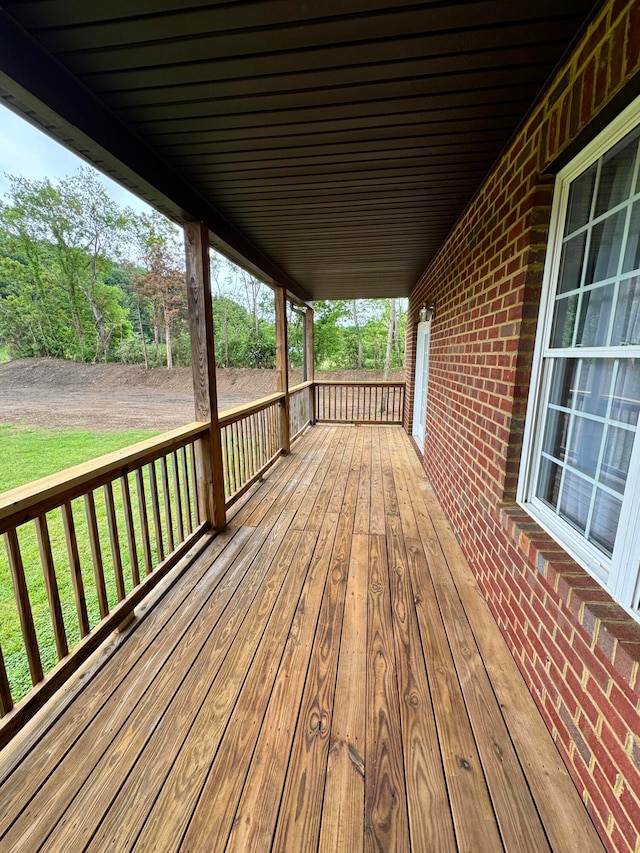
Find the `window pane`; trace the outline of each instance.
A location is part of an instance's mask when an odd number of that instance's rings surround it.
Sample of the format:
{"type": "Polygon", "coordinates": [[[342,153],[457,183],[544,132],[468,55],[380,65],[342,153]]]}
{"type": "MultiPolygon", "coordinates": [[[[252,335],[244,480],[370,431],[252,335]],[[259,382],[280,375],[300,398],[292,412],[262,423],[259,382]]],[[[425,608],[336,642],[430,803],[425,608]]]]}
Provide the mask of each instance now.
{"type": "Polygon", "coordinates": [[[593,489],[592,484],[570,471],[566,471],[563,483],[559,510],[560,515],[581,531],[585,533],[593,489]]]}
{"type": "Polygon", "coordinates": [[[569,234],[587,223],[590,217],[590,213],[594,183],[597,168],[597,164],[594,164],[570,185],[567,220],[567,225],[565,230],[565,234],[569,234]]]}
{"type": "Polygon", "coordinates": [[[571,435],[571,444],[567,460],[570,465],[590,477],[595,477],[598,466],[598,459],[604,431],[604,424],[586,418],[574,417],[571,435]]]}
{"type": "Polygon", "coordinates": [[[626,215],[626,209],[616,213],[594,226],[591,232],[591,240],[585,280],[586,284],[603,280],[617,275],[626,215]]]}
{"type": "Polygon", "coordinates": [[[598,287],[583,293],[581,306],[576,345],[589,346],[605,346],[607,342],[609,323],[614,292],[614,285],[610,284],[603,287],[598,287]]]}
{"type": "Polygon", "coordinates": [[[577,288],[580,286],[585,244],[587,232],[585,230],[575,237],[567,241],[563,246],[561,258],[559,274],[558,293],[564,293],[577,288]]]}
{"type": "Polygon", "coordinates": [[[580,363],[580,368],[575,399],[575,410],[603,417],[606,415],[611,389],[613,374],[613,359],[582,359],[580,363]]]}
{"type": "Polygon", "coordinates": [[[604,551],[608,556],[612,555],[622,502],[600,490],[597,490],[590,530],[589,539],[604,551]]]}
{"type": "Polygon", "coordinates": [[[565,458],[567,435],[570,415],[567,412],[550,409],[548,415],[543,448],[546,453],[561,461],[565,458]]]}
{"type": "Polygon", "coordinates": [[[610,426],[608,429],[602,466],[598,479],[602,483],[623,495],[624,493],[635,435],[632,431],[610,426]]]}
{"type": "Polygon", "coordinates": [[[562,467],[546,459],[543,458],[541,466],[536,495],[548,504],[554,509],[557,507],[558,498],[562,472],[562,467]]]}
{"type": "Polygon", "coordinates": [[[634,360],[621,360],[619,364],[614,393],[611,414],[612,419],[621,423],[637,425],[640,408],[640,365],[634,360]]]}
{"type": "Polygon", "coordinates": [[[573,345],[573,333],[576,319],[578,304],[578,294],[574,294],[556,301],[554,317],[551,338],[551,347],[556,348],[565,348],[573,345]]]}
{"type": "Polygon", "coordinates": [[[568,359],[564,360],[556,359],[554,362],[550,402],[556,405],[568,407],[572,405],[571,401],[573,392],[576,386],[576,373],[581,360],[577,359],[568,359]]]}
{"type": "Polygon", "coordinates": [[[630,219],[623,266],[622,272],[630,272],[640,268],[640,203],[635,203],[633,206],[630,219]]]}
{"type": "Polygon", "coordinates": [[[611,345],[615,346],[636,345],[640,344],[640,279],[635,277],[621,282],[619,286],[611,345]]]}
{"type": "Polygon", "coordinates": [[[567,462],[574,468],[591,477],[595,478],[604,429],[604,424],[583,417],[573,416],[571,442],[567,462]]]}
{"type": "Polygon", "coordinates": [[[608,154],[603,157],[595,214],[599,216],[628,198],[631,191],[631,183],[637,146],[638,130],[634,130],[618,143],[608,154]]]}

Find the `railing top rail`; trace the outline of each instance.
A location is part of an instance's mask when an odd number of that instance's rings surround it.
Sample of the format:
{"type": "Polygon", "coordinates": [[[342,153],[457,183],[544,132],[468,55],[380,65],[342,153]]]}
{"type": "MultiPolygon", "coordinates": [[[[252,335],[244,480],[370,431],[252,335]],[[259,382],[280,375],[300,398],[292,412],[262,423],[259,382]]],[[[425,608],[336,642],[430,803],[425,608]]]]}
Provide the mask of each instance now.
{"type": "Polygon", "coordinates": [[[289,388],[289,393],[290,395],[308,388],[316,383],[310,380],[298,384],[289,388]]]}
{"type": "Polygon", "coordinates": [[[284,392],[277,392],[246,404],[241,405],[221,412],[218,416],[218,421],[220,428],[250,415],[256,413],[285,398],[284,392]]]}
{"type": "Polygon", "coordinates": [[[348,381],[346,380],[315,380],[315,385],[328,386],[357,386],[366,387],[370,386],[374,387],[404,387],[406,383],[403,381],[391,380],[393,381],[385,380],[348,381]]]}
{"type": "Polygon", "coordinates": [[[0,534],[45,512],[98,487],[120,475],[136,469],[149,462],[188,443],[209,429],[209,423],[195,422],[184,426],[48,476],[0,494],[0,534]]]}

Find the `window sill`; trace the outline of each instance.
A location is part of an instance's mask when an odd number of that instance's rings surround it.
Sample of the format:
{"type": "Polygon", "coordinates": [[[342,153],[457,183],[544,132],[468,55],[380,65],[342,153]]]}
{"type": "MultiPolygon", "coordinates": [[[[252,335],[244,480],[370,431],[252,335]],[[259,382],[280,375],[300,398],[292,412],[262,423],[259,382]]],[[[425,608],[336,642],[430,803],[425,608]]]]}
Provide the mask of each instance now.
{"type": "Polygon", "coordinates": [[[529,516],[516,504],[502,505],[500,520],[505,533],[523,555],[534,571],[543,578],[546,586],[551,589],[565,614],[570,617],[573,625],[579,628],[592,651],[597,652],[632,690],[640,689],[640,625],[612,598],[610,594],[529,516]]]}

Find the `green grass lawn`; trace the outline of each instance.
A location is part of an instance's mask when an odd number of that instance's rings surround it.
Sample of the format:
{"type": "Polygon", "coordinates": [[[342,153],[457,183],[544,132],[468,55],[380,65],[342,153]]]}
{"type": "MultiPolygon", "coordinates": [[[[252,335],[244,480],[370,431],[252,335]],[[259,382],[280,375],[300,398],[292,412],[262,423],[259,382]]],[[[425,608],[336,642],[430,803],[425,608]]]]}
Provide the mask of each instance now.
{"type": "MultiPolygon", "coordinates": [[[[31,429],[0,425],[0,493],[7,490],[140,441],[154,434],[149,432],[130,432],[115,434],[101,434],[87,431],[31,429]]],[[[0,546],[0,642],[15,702],[30,690],[31,684],[5,549],[0,546]]],[[[44,670],[49,671],[57,662],[56,653],[34,524],[28,523],[19,528],[19,538],[29,593],[44,670]]],[[[60,511],[54,510],[46,514],[69,647],[73,647],[79,640],[78,622],[71,583],[66,545],[60,511]]],[[[76,499],[72,505],[90,625],[94,626],[100,619],[83,499],[76,499]]],[[[115,573],[111,557],[103,491],[99,489],[94,492],[108,597],[110,608],[116,603],[115,573]]],[[[120,486],[116,481],[113,489],[114,493],[126,590],[132,587],[131,569],[127,552],[120,486]]],[[[139,533],[139,512],[133,478],[130,474],[132,507],[139,533]]],[[[139,534],[136,542],[141,575],[143,571],[142,547],[139,534]]],[[[152,556],[156,561],[157,551],[152,531],[152,556]]],[[[147,509],[149,505],[149,480],[147,471],[145,477],[147,492],[147,509]]],[[[163,496],[158,469],[158,486],[163,507],[163,496]]],[[[177,541],[176,520],[174,516],[172,526],[177,541]]]]}
{"type": "Polygon", "coordinates": [[[0,469],[0,493],[146,439],[158,433],[144,431],[136,431],[103,434],[85,430],[26,428],[0,423],[0,458],[2,462],[0,469]]]}

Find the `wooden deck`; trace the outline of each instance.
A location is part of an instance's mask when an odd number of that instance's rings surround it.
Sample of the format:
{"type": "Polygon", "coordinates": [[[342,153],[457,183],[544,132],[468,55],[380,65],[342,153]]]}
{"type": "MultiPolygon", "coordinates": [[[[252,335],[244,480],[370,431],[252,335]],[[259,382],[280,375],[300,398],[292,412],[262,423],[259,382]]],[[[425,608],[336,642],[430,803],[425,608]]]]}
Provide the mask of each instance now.
{"type": "Polygon", "coordinates": [[[319,427],[310,429],[240,508],[222,536],[205,541],[186,571],[165,584],[132,625],[110,642],[0,756],[0,850],[30,850],[347,851],[587,851],[601,849],[588,817],[434,499],[405,433],[398,427],[319,427]]]}

